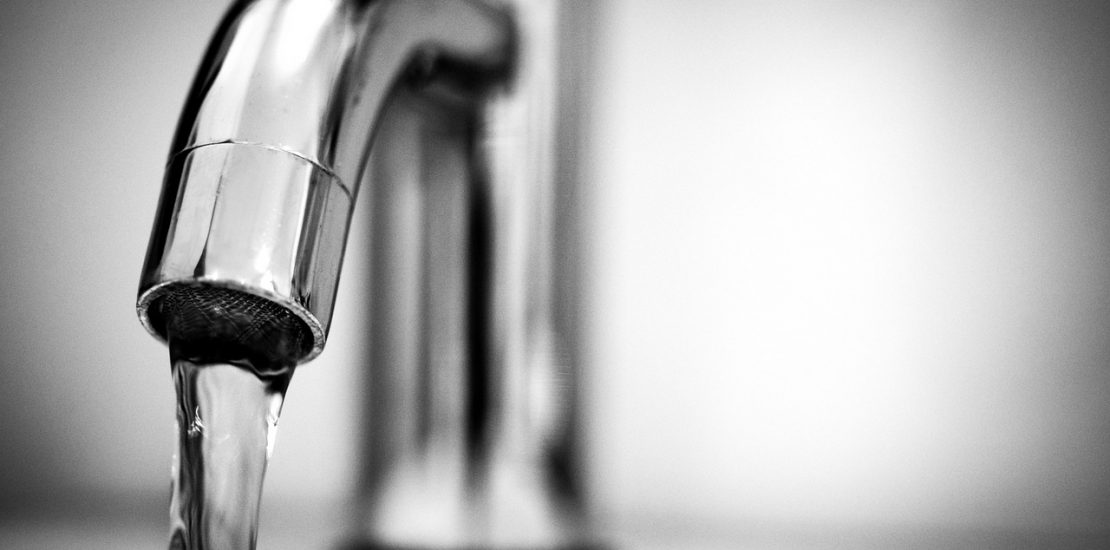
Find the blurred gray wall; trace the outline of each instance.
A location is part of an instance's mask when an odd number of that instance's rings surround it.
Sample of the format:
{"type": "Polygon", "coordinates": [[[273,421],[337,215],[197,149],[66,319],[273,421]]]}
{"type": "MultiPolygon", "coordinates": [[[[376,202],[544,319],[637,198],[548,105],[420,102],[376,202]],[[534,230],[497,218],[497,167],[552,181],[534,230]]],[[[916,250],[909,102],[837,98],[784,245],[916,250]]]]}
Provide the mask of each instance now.
{"type": "Polygon", "coordinates": [[[150,482],[164,488],[173,412],[164,355],[136,330],[132,304],[160,176],[177,112],[208,31],[224,3],[40,2],[16,1],[0,5],[0,97],[0,255],[2,306],[0,413],[4,444],[0,449],[0,495],[26,493],[41,499],[53,498],[57,492],[143,490],[150,482]]]}
{"type": "MultiPolygon", "coordinates": [[[[617,530],[695,533],[730,541],[752,525],[869,526],[1088,533],[1110,526],[1110,354],[1110,226],[1110,17],[1098,3],[932,2],[617,2],[602,5],[588,112],[587,255],[586,360],[594,499],[604,524],[617,530]]],[[[7,2],[0,8],[0,513],[78,495],[163,498],[172,450],[172,391],[165,351],[138,326],[132,304],[169,140],[190,78],[224,2],[7,2]]],[[[308,504],[342,499],[351,477],[354,345],[360,335],[342,308],[322,363],[299,371],[289,394],[266,492],[267,500],[308,504]]],[[[353,295],[362,274],[346,272],[341,294],[353,295]]]]}
{"type": "Polygon", "coordinates": [[[618,512],[725,525],[733,518],[832,525],[953,525],[1026,529],[1106,529],[1110,524],[1110,175],[1110,20],[1106,6],[1094,3],[935,2],[622,2],[606,12],[595,114],[597,277],[595,284],[597,394],[601,501],[618,512]]]}

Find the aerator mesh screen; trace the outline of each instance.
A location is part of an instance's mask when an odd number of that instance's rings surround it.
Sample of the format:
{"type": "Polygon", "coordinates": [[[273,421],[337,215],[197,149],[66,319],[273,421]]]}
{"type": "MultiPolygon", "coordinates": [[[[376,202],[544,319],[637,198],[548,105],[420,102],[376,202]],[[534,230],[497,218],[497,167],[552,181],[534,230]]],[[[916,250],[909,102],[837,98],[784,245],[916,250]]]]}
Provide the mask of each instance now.
{"type": "Polygon", "coordinates": [[[183,285],[173,289],[163,298],[158,306],[164,326],[164,333],[173,353],[197,360],[216,362],[249,361],[259,368],[281,368],[292,365],[310,352],[313,340],[311,333],[305,323],[284,307],[267,299],[243,292],[222,287],[198,285],[183,285]]]}

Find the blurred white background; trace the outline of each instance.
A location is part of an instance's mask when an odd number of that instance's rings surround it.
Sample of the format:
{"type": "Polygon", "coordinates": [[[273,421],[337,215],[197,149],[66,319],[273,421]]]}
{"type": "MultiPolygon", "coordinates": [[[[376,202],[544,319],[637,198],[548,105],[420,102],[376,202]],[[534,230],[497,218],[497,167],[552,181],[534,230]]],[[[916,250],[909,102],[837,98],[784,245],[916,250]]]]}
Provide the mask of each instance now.
{"type": "MultiPolygon", "coordinates": [[[[585,291],[583,347],[591,493],[600,526],[634,548],[861,546],[1083,547],[1110,540],[1110,8],[1092,2],[768,2],[621,0],[597,5],[588,104],[581,106],[588,146],[582,183],[585,291]]],[[[188,84],[226,2],[8,1],[0,9],[0,547],[26,547],[53,532],[50,548],[142,548],[162,545],[173,429],[172,389],[166,351],[142,331],[133,312],[134,295],[170,140],[188,84]],[[67,517],[76,530],[60,533],[49,520],[67,517]]],[[[261,546],[307,547],[328,541],[353,475],[356,348],[361,328],[342,321],[358,304],[341,304],[327,353],[294,377],[266,487],[261,546]]],[[[355,295],[360,274],[346,274],[340,296],[355,295]]]]}

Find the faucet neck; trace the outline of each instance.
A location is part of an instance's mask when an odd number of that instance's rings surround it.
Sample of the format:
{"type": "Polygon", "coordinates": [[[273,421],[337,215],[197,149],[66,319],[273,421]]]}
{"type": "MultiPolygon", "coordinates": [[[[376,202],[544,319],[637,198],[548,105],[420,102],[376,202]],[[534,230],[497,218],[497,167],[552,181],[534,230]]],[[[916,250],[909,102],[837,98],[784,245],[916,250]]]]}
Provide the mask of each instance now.
{"type": "Polygon", "coordinates": [[[213,40],[191,91],[170,155],[209,144],[234,142],[258,144],[288,151],[338,174],[344,185],[356,191],[384,108],[400,86],[418,90],[448,102],[477,104],[491,89],[506,82],[512,70],[516,39],[511,14],[475,0],[386,1],[345,0],[251,0],[238,3],[226,17],[213,40]]]}

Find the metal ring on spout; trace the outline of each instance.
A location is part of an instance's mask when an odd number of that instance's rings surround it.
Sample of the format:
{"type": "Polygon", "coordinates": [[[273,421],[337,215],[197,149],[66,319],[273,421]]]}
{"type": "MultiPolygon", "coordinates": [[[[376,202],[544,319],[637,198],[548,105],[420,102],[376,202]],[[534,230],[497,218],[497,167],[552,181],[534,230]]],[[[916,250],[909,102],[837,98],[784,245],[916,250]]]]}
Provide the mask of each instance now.
{"type": "Polygon", "coordinates": [[[230,289],[264,298],[284,307],[301,320],[312,336],[312,346],[299,361],[307,361],[322,352],[333,307],[352,200],[345,187],[332,175],[316,165],[286,152],[246,144],[216,144],[192,149],[174,159],[167,173],[162,206],[158,213],[137,305],[140,320],[150,333],[165,341],[165,335],[157,308],[159,300],[178,288],[202,285],[230,289]]]}

